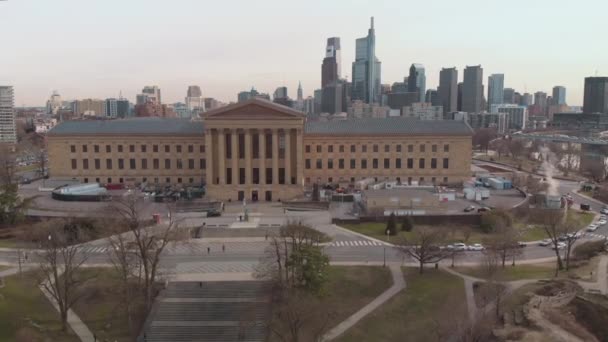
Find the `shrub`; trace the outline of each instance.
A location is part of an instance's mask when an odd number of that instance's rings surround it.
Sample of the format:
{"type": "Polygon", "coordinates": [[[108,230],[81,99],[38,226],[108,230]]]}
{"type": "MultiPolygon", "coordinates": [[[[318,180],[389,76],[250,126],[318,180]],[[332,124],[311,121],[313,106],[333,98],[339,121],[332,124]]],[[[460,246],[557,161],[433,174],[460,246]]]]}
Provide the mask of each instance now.
{"type": "Polygon", "coordinates": [[[401,226],[401,230],[403,231],[410,232],[413,230],[414,226],[413,221],[411,217],[406,215],[406,216],[403,217],[401,226]]]}
{"type": "Polygon", "coordinates": [[[390,213],[392,214],[389,216],[385,232],[388,231],[389,233],[389,235],[393,236],[397,234],[396,220],[395,217],[394,213],[390,213]]]}
{"type": "Polygon", "coordinates": [[[601,253],[605,250],[605,240],[598,240],[596,241],[591,241],[585,242],[576,246],[573,251],[574,257],[579,260],[587,260],[601,253]]]}

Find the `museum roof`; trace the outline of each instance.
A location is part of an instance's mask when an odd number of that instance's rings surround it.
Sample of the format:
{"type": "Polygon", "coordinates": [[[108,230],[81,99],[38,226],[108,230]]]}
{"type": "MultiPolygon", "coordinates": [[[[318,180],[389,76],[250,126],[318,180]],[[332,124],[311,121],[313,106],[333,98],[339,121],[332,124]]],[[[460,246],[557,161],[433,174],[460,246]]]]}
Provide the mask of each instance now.
{"type": "Polygon", "coordinates": [[[458,120],[419,120],[414,118],[394,117],[386,118],[368,118],[352,119],[332,121],[325,122],[321,121],[307,121],[305,129],[306,134],[317,135],[420,135],[473,135],[473,130],[466,122],[458,120]]]}
{"type": "Polygon", "coordinates": [[[202,135],[204,134],[204,125],[202,121],[192,121],[188,119],[148,117],[146,118],[136,118],[109,120],[84,120],[66,121],[62,122],[53,128],[48,134],[61,136],[62,135],[202,135]]]}

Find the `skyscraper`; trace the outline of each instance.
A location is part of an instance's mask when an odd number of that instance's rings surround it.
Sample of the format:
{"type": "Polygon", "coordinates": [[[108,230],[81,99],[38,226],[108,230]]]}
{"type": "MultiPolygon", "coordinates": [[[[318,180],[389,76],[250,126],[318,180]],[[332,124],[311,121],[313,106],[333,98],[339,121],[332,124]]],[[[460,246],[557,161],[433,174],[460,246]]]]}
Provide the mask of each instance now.
{"type": "Polygon", "coordinates": [[[17,143],[16,125],[14,107],[14,94],[12,86],[0,86],[0,143],[8,143],[13,144],[17,143]]]}
{"type": "Polygon", "coordinates": [[[552,92],[552,96],[554,104],[559,105],[565,105],[566,103],[566,88],[562,86],[554,86],[552,92]]]}
{"type": "Polygon", "coordinates": [[[454,112],[458,110],[458,72],[456,68],[443,68],[440,72],[440,77],[438,90],[440,105],[442,105],[444,113],[454,112]]]}
{"type": "Polygon", "coordinates": [[[340,37],[332,37],[327,39],[327,44],[325,56],[323,60],[322,67],[322,82],[321,87],[325,87],[327,85],[333,84],[338,81],[341,75],[341,58],[340,37]]]}
{"type": "Polygon", "coordinates": [[[515,102],[515,92],[513,88],[504,88],[503,91],[503,103],[508,104],[519,104],[519,102],[515,102]]]}
{"type": "Polygon", "coordinates": [[[502,104],[504,101],[504,74],[493,74],[488,77],[488,108],[490,108],[494,105],[502,104]]]}
{"type": "Polygon", "coordinates": [[[199,86],[193,85],[195,86],[189,86],[187,91],[187,95],[185,99],[185,103],[187,108],[191,113],[200,112],[205,112],[205,105],[204,100],[202,96],[202,92],[199,86]]]}
{"type": "Polygon", "coordinates": [[[114,98],[110,98],[105,100],[105,116],[112,118],[125,118],[130,116],[130,104],[128,100],[122,98],[118,99],[114,98]]]}
{"type": "Polygon", "coordinates": [[[608,77],[585,77],[583,112],[585,113],[601,113],[608,114],[608,77]]]}
{"type": "Polygon", "coordinates": [[[539,109],[543,111],[546,109],[547,105],[547,93],[539,91],[534,94],[534,104],[536,107],[537,105],[539,109]]]}
{"type": "Polygon", "coordinates": [[[154,104],[160,104],[162,103],[161,98],[161,92],[158,86],[154,85],[155,86],[145,86],[142,91],[142,94],[144,94],[147,96],[147,100],[152,102],[154,104]]]}
{"type": "Polygon", "coordinates": [[[299,82],[297,92],[297,101],[299,102],[303,101],[303,92],[301,84],[301,82],[299,82]]]}
{"type": "Polygon", "coordinates": [[[418,63],[413,63],[409,69],[408,86],[408,92],[416,92],[420,94],[419,99],[421,100],[418,102],[425,102],[426,84],[425,70],[423,65],[418,63]]]}
{"type": "Polygon", "coordinates": [[[367,103],[380,103],[381,99],[381,62],[376,58],[375,51],[375,39],[374,20],[372,16],[371,21],[371,26],[366,37],[360,38],[356,40],[356,56],[352,66],[352,100],[361,100],[367,103]]]}
{"type": "Polygon", "coordinates": [[[464,71],[464,75],[462,91],[462,111],[470,113],[477,113],[483,110],[482,103],[483,105],[483,68],[478,64],[477,66],[467,66],[464,71]]]}

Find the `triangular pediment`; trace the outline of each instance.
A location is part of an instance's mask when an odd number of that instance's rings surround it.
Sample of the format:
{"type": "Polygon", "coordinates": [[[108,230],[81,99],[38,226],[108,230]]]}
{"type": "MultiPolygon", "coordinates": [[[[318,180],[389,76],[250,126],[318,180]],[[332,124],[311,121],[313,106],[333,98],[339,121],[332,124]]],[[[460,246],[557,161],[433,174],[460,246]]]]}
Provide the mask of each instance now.
{"type": "Polygon", "coordinates": [[[219,119],[217,120],[233,119],[237,120],[244,119],[282,119],[286,120],[293,119],[301,119],[305,117],[304,113],[298,111],[288,107],[262,99],[254,98],[244,102],[238,103],[215,109],[204,114],[205,120],[210,120],[219,119]]]}

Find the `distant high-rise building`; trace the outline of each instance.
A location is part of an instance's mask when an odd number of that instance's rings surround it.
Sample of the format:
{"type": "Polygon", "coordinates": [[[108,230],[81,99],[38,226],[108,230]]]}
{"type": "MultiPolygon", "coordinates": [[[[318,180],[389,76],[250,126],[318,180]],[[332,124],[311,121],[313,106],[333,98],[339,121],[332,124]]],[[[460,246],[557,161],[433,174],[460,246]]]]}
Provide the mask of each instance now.
{"type": "Polygon", "coordinates": [[[79,116],[83,115],[90,116],[105,116],[105,101],[100,99],[84,99],[82,100],[77,100],[72,103],[72,110],[75,115],[79,116]]]}
{"type": "Polygon", "coordinates": [[[220,102],[213,98],[204,98],[205,111],[206,110],[210,110],[218,108],[222,106],[222,105],[220,102]]]}
{"type": "Polygon", "coordinates": [[[488,108],[491,108],[492,105],[496,105],[504,103],[504,74],[493,74],[488,77],[488,108]]]}
{"type": "Polygon", "coordinates": [[[429,103],[433,106],[440,106],[442,105],[440,100],[439,97],[438,91],[434,89],[428,89],[426,92],[425,99],[425,103],[429,103]]]}
{"type": "Polygon", "coordinates": [[[110,98],[105,100],[104,107],[105,116],[109,118],[125,118],[130,116],[130,104],[128,100],[122,98],[118,99],[114,98],[110,98]]]}
{"type": "Polygon", "coordinates": [[[525,92],[521,97],[521,102],[520,104],[524,106],[529,106],[533,104],[533,96],[529,93],[525,92]]]}
{"type": "Polygon", "coordinates": [[[456,68],[443,68],[440,72],[440,77],[438,91],[438,95],[440,104],[443,108],[444,113],[454,112],[459,110],[458,103],[459,94],[458,93],[458,72],[456,68]]]}
{"type": "Polygon", "coordinates": [[[503,91],[503,103],[506,104],[516,104],[515,99],[515,90],[512,88],[504,88],[503,91]]]}
{"type": "Polygon", "coordinates": [[[608,77],[585,77],[583,112],[585,113],[601,113],[608,114],[608,77]]]}
{"type": "Polygon", "coordinates": [[[347,112],[347,103],[346,92],[344,82],[336,82],[322,88],[321,111],[323,113],[335,114],[336,113],[347,112]]]}
{"type": "Polygon", "coordinates": [[[408,86],[408,92],[419,92],[419,102],[425,102],[426,82],[425,69],[423,65],[418,63],[413,63],[409,69],[408,86]]]}
{"type": "Polygon", "coordinates": [[[470,113],[477,113],[483,111],[483,68],[478,64],[477,66],[467,66],[464,71],[464,75],[462,91],[462,111],[470,113]]]}
{"type": "Polygon", "coordinates": [[[266,93],[259,93],[254,87],[249,91],[243,91],[238,93],[238,102],[243,102],[255,97],[256,98],[260,98],[265,99],[270,101],[270,95],[266,93]]]}
{"type": "Polygon", "coordinates": [[[47,114],[51,114],[56,115],[58,112],[62,107],[62,102],[60,94],[56,91],[53,91],[53,92],[50,98],[47,102],[47,114]]]}
{"type": "Polygon", "coordinates": [[[17,142],[16,124],[14,106],[14,91],[12,86],[0,86],[0,143],[16,144],[17,142]]]}
{"type": "Polygon", "coordinates": [[[151,102],[153,104],[160,104],[162,103],[161,98],[161,92],[158,86],[154,85],[155,86],[145,86],[142,91],[142,94],[147,96],[145,97],[147,102],[151,102]]]}
{"type": "Polygon", "coordinates": [[[554,86],[552,92],[552,98],[555,105],[565,105],[566,103],[566,88],[562,86],[554,86]]]}
{"type": "Polygon", "coordinates": [[[287,87],[283,86],[281,87],[277,87],[273,95],[273,99],[279,99],[288,98],[288,92],[287,87]]]}
{"type": "Polygon", "coordinates": [[[315,89],[314,92],[313,105],[314,103],[314,114],[315,116],[319,115],[322,111],[322,98],[323,90],[321,89],[315,89]]]}
{"type": "Polygon", "coordinates": [[[534,94],[534,104],[536,107],[537,105],[540,110],[544,112],[546,109],[548,104],[547,101],[547,93],[539,91],[534,94]]]}
{"type": "Polygon", "coordinates": [[[375,37],[374,20],[372,16],[371,21],[371,26],[366,37],[360,38],[356,40],[356,55],[352,67],[352,100],[361,100],[367,103],[381,103],[381,93],[380,89],[381,81],[381,63],[377,58],[375,54],[375,37]]]}
{"type": "Polygon", "coordinates": [[[300,101],[298,102],[303,101],[303,91],[302,87],[301,82],[299,82],[297,92],[297,100],[300,101]]]}
{"type": "Polygon", "coordinates": [[[459,82],[457,86],[457,111],[461,112],[463,111],[462,107],[463,89],[463,83],[461,82],[459,82]]]}
{"type": "Polygon", "coordinates": [[[332,37],[327,39],[327,43],[325,57],[322,64],[322,80],[321,87],[328,85],[333,84],[339,80],[341,75],[341,58],[340,37],[332,37]]]}
{"type": "Polygon", "coordinates": [[[204,100],[202,96],[202,92],[199,86],[189,86],[187,91],[187,95],[185,99],[185,106],[191,114],[197,114],[205,111],[205,105],[204,100]]]}
{"type": "Polygon", "coordinates": [[[408,92],[408,88],[407,79],[403,81],[405,82],[394,82],[391,87],[391,92],[394,93],[404,93],[408,92]]]}

